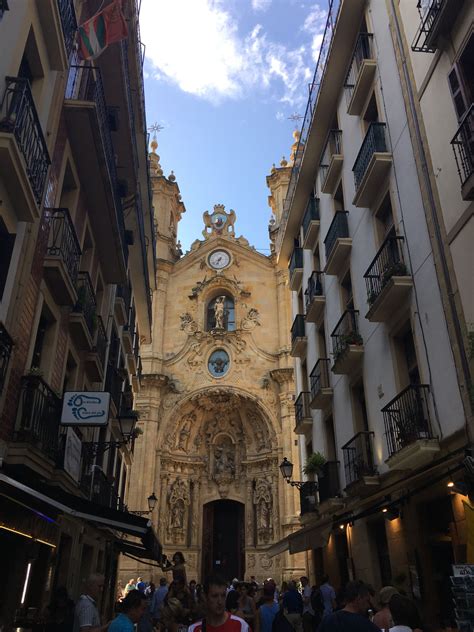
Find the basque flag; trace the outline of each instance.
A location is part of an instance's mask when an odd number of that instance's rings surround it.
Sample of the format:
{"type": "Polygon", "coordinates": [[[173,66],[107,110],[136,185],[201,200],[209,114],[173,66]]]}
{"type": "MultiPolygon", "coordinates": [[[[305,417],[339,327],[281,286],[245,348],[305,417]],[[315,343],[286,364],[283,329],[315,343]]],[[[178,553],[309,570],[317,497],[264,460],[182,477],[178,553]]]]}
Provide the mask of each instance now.
{"type": "Polygon", "coordinates": [[[123,40],[128,36],[128,28],[121,9],[121,0],[113,0],[110,4],[84,23],[78,27],[78,33],[79,53],[84,60],[97,58],[109,44],[123,40]]]}

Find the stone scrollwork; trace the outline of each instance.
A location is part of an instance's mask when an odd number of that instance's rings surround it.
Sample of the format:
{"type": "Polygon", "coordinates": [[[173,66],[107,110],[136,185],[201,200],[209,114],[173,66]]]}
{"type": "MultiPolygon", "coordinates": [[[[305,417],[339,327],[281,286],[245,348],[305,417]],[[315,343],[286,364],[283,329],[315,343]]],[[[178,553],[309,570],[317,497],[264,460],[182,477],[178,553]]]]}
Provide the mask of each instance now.
{"type": "Polygon", "coordinates": [[[178,477],[173,483],[169,494],[168,503],[168,536],[171,541],[177,544],[185,543],[186,532],[187,516],[190,500],[189,486],[185,481],[178,477]]]}
{"type": "Polygon", "coordinates": [[[185,331],[188,334],[193,334],[198,330],[198,326],[192,316],[189,312],[185,312],[185,313],[180,315],[181,324],[180,329],[185,331]]]}
{"type": "Polygon", "coordinates": [[[261,326],[259,313],[256,308],[250,308],[245,316],[242,320],[241,324],[241,328],[244,330],[249,331],[253,330],[256,326],[261,326]]]}
{"type": "Polygon", "coordinates": [[[257,532],[258,544],[266,544],[273,538],[273,509],[272,486],[265,478],[258,478],[255,483],[253,502],[256,507],[257,532]]]}

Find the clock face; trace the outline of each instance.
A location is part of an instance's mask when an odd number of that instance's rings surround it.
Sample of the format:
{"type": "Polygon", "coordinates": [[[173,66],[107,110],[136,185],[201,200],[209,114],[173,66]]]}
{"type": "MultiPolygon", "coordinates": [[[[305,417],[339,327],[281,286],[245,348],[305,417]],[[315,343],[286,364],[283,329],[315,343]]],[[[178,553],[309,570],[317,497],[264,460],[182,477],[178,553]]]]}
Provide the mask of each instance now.
{"type": "Polygon", "coordinates": [[[216,250],[210,254],[208,260],[209,264],[212,268],[217,270],[222,269],[228,266],[230,262],[230,257],[229,253],[223,250],[216,250]]]}

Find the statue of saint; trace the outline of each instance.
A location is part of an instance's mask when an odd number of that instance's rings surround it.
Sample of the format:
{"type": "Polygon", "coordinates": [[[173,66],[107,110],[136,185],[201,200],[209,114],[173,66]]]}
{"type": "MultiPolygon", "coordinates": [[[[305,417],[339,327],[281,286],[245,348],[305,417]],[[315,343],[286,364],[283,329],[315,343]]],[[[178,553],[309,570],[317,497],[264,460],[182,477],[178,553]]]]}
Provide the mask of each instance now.
{"type": "Polygon", "coordinates": [[[215,326],[216,329],[224,329],[225,305],[225,296],[220,296],[216,298],[214,306],[215,326]]]}
{"type": "Polygon", "coordinates": [[[182,501],[178,501],[172,506],[171,515],[171,526],[175,528],[179,528],[179,529],[183,528],[184,522],[184,505],[182,501]]]}

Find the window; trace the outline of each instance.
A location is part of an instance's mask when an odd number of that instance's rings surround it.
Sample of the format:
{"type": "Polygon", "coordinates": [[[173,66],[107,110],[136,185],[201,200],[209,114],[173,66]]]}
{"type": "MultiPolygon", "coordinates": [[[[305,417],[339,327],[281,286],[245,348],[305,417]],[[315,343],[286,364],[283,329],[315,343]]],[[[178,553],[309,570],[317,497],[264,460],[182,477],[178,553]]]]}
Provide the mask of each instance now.
{"type": "Polygon", "coordinates": [[[334,210],[336,211],[340,211],[345,210],[345,206],[343,193],[342,186],[342,181],[341,181],[338,186],[333,198],[334,202],[334,210]]]}
{"type": "Polygon", "coordinates": [[[379,115],[376,98],[375,96],[375,92],[373,92],[363,116],[363,126],[365,131],[367,131],[370,124],[379,121],[379,115]]]}
{"type": "Polygon", "coordinates": [[[350,310],[354,309],[353,294],[351,278],[350,271],[348,271],[341,281],[341,294],[342,298],[343,306],[345,310],[350,310]]]}
{"type": "Polygon", "coordinates": [[[313,270],[316,271],[320,271],[321,269],[320,258],[319,249],[319,245],[317,244],[313,253],[313,270]]]}
{"type": "Polygon", "coordinates": [[[375,214],[375,220],[378,244],[381,245],[388,236],[395,236],[396,233],[394,225],[393,210],[392,208],[390,194],[387,192],[381,204],[375,214]]]}
{"type": "Polygon", "coordinates": [[[42,310],[38,325],[31,364],[31,368],[39,368],[44,374],[48,370],[54,355],[53,351],[56,321],[53,315],[45,303],[42,310]]]}
{"type": "Polygon", "coordinates": [[[235,311],[234,300],[232,297],[225,295],[218,295],[209,302],[207,309],[207,331],[211,331],[212,329],[221,328],[230,331],[235,331],[235,311]]]}
{"type": "Polygon", "coordinates": [[[0,300],[2,299],[8,275],[16,235],[9,232],[7,227],[2,218],[0,216],[0,300]]]}
{"type": "Polygon", "coordinates": [[[334,423],[332,415],[330,415],[324,420],[325,436],[325,455],[328,461],[337,461],[336,455],[337,455],[335,436],[334,427],[334,423]]]}
{"type": "Polygon", "coordinates": [[[351,388],[353,411],[355,424],[355,431],[356,433],[369,430],[369,425],[363,381],[360,380],[355,384],[351,388]]]}
{"type": "Polygon", "coordinates": [[[408,321],[405,325],[394,338],[396,359],[398,372],[400,390],[411,384],[420,384],[420,376],[416,353],[416,349],[413,334],[410,323],[408,321]]]}
{"type": "Polygon", "coordinates": [[[307,367],[306,360],[301,363],[301,390],[304,391],[308,391],[309,387],[307,367]]]}
{"type": "Polygon", "coordinates": [[[448,83],[458,120],[461,120],[473,102],[474,96],[474,74],[472,70],[474,66],[474,35],[471,35],[457,62],[448,75],[448,83]]]}
{"type": "Polygon", "coordinates": [[[37,104],[39,97],[44,73],[38,48],[32,27],[31,27],[30,29],[18,72],[18,77],[23,78],[28,80],[30,85],[33,97],[37,104]]]}
{"type": "Polygon", "coordinates": [[[69,210],[71,218],[74,217],[78,196],[78,187],[69,161],[67,161],[63,181],[59,206],[61,208],[66,208],[69,210]]]}

